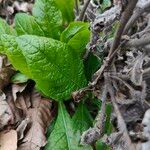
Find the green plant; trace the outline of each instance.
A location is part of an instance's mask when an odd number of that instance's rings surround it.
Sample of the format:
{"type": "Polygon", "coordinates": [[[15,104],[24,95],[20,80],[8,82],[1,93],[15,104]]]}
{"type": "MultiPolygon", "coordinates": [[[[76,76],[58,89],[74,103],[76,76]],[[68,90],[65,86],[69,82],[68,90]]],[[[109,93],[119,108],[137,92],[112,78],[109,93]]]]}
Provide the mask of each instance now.
{"type": "MultiPolygon", "coordinates": [[[[67,2],[67,0],[65,2],[58,0],[38,0],[35,4],[33,10],[33,16],[22,13],[15,15],[15,28],[10,27],[6,22],[0,19],[0,36],[1,34],[0,43],[0,52],[6,54],[16,70],[18,70],[29,78],[34,80],[38,89],[45,95],[58,101],[68,100],[71,96],[72,92],[80,88],[85,86],[87,82],[84,73],[84,68],[82,59],[82,55],[85,49],[86,44],[89,41],[90,33],[88,29],[88,23],[80,22],[72,22],[74,18],[73,11],[74,4],[73,0],[68,0],[69,5],[65,6],[67,2]],[[67,29],[63,27],[67,25],[67,29]]],[[[51,134],[48,141],[50,141],[46,147],[46,149],[61,149],[81,149],[83,148],[78,146],[79,136],[74,136],[79,129],[78,127],[74,132],[74,127],[72,123],[73,122],[66,110],[62,102],[59,102],[59,106],[58,117],[55,124],[54,129],[51,134]],[[61,141],[58,139],[62,136],[64,136],[61,141]],[[57,140],[59,141],[57,144],[57,140]]],[[[89,113],[84,106],[79,108],[79,112],[84,109],[83,113],[89,113]]],[[[15,78],[21,77],[20,73],[19,75],[14,76],[13,80],[18,80],[15,78]]],[[[77,113],[83,122],[86,117],[82,118],[78,112],[77,113]]],[[[74,122],[79,117],[73,117],[74,122]]]]}
{"type": "MultiPolygon", "coordinates": [[[[35,80],[37,89],[44,95],[57,101],[58,101],[58,115],[56,121],[51,130],[48,139],[48,143],[45,148],[46,149],[61,150],[59,149],[68,150],[77,150],[84,149],[85,147],[79,145],[80,136],[82,132],[92,126],[92,118],[84,103],[80,103],[73,117],[70,117],[62,101],[69,100],[71,97],[71,93],[87,85],[87,79],[90,80],[92,75],[94,72],[93,67],[97,69],[98,62],[94,56],[90,56],[89,60],[93,63],[87,64],[85,60],[86,71],[84,68],[82,57],[90,37],[89,24],[84,22],[76,21],[73,22],[74,18],[73,12],[74,0],[37,0],[33,8],[32,16],[22,13],[17,14],[15,17],[15,27],[13,28],[7,24],[4,20],[0,19],[0,53],[6,54],[15,69],[21,72],[16,75],[12,78],[12,81],[17,82],[21,79],[21,82],[25,82],[29,79],[35,80]]],[[[92,149],[88,145],[86,149],[92,149]]]]}
{"type": "MultiPolygon", "coordinates": [[[[60,32],[63,27],[63,22],[60,20],[66,19],[61,14],[60,10],[55,7],[55,1],[51,0],[47,1],[40,0],[35,3],[33,10],[33,17],[26,14],[17,14],[15,19],[15,31],[13,32],[9,32],[10,28],[6,23],[6,29],[7,30],[1,31],[1,40],[3,47],[1,51],[6,54],[11,62],[15,68],[23,73],[35,81],[38,89],[45,95],[59,101],[69,99],[72,92],[86,85],[86,81],[83,70],[83,64],[81,56],[89,39],[90,33],[88,29],[88,24],[83,22],[74,22],[70,23],[68,27],[64,31],[60,32]],[[40,9],[42,12],[39,13],[40,9]],[[16,35],[14,33],[16,30],[16,35]]],[[[1,19],[1,25],[5,24],[1,19]]]]}

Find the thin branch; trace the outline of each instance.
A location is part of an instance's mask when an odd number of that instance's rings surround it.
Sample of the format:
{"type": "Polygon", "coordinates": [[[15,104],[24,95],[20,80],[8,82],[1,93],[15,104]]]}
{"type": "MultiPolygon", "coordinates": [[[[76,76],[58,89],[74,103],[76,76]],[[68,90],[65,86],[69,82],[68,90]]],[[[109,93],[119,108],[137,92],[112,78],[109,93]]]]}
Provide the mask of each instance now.
{"type": "Polygon", "coordinates": [[[147,5],[147,2],[143,7],[139,8],[137,8],[132,16],[126,26],[123,33],[124,35],[127,34],[128,31],[133,25],[141,15],[145,12],[150,10],[150,1],[147,5]]]}
{"type": "Polygon", "coordinates": [[[130,138],[128,132],[125,122],[123,118],[116,102],[116,101],[112,85],[110,83],[110,79],[106,78],[107,82],[108,80],[108,84],[109,86],[108,91],[110,95],[111,99],[114,109],[115,112],[117,116],[119,130],[124,134],[125,138],[126,141],[128,145],[128,149],[131,150],[135,150],[135,148],[132,143],[130,138]]]}
{"type": "Polygon", "coordinates": [[[79,21],[83,21],[86,10],[91,0],[87,0],[84,5],[82,9],[78,19],[77,20],[79,21]]]}
{"type": "Polygon", "coordinates": [[[123,13],[121,17],[120,23],[115,35],[114,41],[112,46],[110,50],[110,52],[108,56],[110,56],[113,52],[113,51],[117,49],[120,43],[121,37],[123,33],[125,27],[132,14],[135,7],[138,1],[139,0],[134,0],[130,1],[127,7],[123,13]]]}
{"type": "Polygon", "coordinates": [[[77,17],[79,14],[79,9],[78,4],[78,0],[75,0],[75,7],[77,17]]]}
{"type": "Polygon", "coordinates": [[[93,85],[97,84],[98,81],[103,73],[105,69],[113,58],[114,58],[116,54],[119,49],[120,42],[123,31],[126,24],[130,18],[138,0],[132,0],[128,5],[124,12],[123,13],[121,19],[120,24],[115,35],[114,41],[108,55],[106,59],[101,67],[95,74],[97,76],[95,80],[91,83],[90,84],[91,86],[95,86],[93,85]]]}
{"type": "Polygon", "coordinates": [[[133,39],[128,41],[125,45],[128,47],[140,47],[144,46],[148,44],[150,44],[150,34],[147,34],[149,35],[145,35],[143,38],[137,39],[133,39]]]}
{"type": "Polygon", "coordinates": [[[135,92],[133,91],[135,91],[133,87],[131,86],[126,82],[120,78],[116,76],[110,76],[110,78],[113,78],[121,82],[129,89],[131,94],[135,92]]]}
{"type": "Polygon", "coordinates": [[[150,67],[148,69],[147,67],[144,71],[143,69],[143,73],[144,75],[150,73],[150,67]]]}

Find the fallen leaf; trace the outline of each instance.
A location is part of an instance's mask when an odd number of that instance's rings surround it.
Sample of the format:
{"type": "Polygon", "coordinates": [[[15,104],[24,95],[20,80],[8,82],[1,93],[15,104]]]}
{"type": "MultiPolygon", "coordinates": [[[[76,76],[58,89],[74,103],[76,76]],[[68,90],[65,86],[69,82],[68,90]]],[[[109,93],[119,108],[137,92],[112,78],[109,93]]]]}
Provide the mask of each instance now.
{"type": "Polygon", "coordinates": [[[24,91],[27,85],[28,84],[13,84],[12,87],[12,92],[14,101],[16,101],[17,97],[17,93],[20,93],[24,91]]]}
{"type": "Polygon", "coordinates": [[[12,111],[8,103],[7,103],[5,94],[1,92],[0,95],[0,130],[4,128],[2,127],[6,127],[5,126],[14,122],[14,116],[12,111]]]}
{"type": "Polygon", "coordinates": [[[25,130],[26,129],[28,124],[30,121],[30,119],[29,118],[25,118],[20,124],[17,128],[16,130],[18,135],[18,140],[19,140],[23,139],[25,130]]]}
{"type": "Polygon", "coordinates": [[[41,147],[44,147],[47,142],[46,139],[45,134],[48,126],[52,119],[50,108],[51,108],[51,102],[50,100],[45,98],[41,98],[41,95],[38,93],[34,91],[33,92],[31,96],[31,99],[32,107],[27,110],[27,117],[30,118],[30,121],[27,126],[28,130],[26,134],[25,134],[23,139],[21,143],[18,148],[18,150],[40,150],[41,147]]]}
{"type": "Polygon", "coordinates": [[[11,130],[7,132],[6,131],[0,132],[0,150],[17,150],[17,132],[15,130],[11,130]]]}
{"type": "Polygon", "coordinates": [[[15,70],[9,65],[11,64],[8,64],[6,56],[2,55],[0,55],[0,89],[2,89],[8,85],[10,81],[11,76],[15,73],[15,70]]]}

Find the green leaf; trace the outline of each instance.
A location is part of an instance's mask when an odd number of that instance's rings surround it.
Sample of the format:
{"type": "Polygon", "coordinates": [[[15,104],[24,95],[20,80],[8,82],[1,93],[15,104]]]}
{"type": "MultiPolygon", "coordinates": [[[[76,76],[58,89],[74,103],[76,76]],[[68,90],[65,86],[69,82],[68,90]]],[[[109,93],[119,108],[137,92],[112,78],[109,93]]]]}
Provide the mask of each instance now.
{"type": "Polygon", "coordinates": [[[62,32],[61,36],[60,40],[61,38],[61,41],[67,43],[73,36],[79,32],[84,30],[87,29],[88,29],[89,24],[84,22],[76,21],[78,22],[71,22],[67,28],[62,32]]]}
{"type": "Polygon", "coordinates": [[[86,130],[90,127],[92,126],[92,122],[93,120],[91,116],[84,103],[82,102],[81,102],[78,107],[72,119],[73,121],[73,126],[75,131],[80,131],[81,133],[86,130]]]}
{"type": "Polygon", "coordinates": [[[63,18],[63,20],[64,24],[66,22],[70,22],[74,20],[74,10],[73,12],[74,6],[74,0],[55,0],[56,3],[59,9],[61,10],[63,18]]]}
{"type": "MultiPolygon", "coordinates": [[[[85,104],[83,103],[85,102],[81,102],[78,107],[72,119],[73,125],[73,129],[76,136],[78,140],[79,143],[80,141],[80,139],[83,132],[92,126],[92,122],[93,120],[88,110],[87,109],[85,104]]],[[[86,149],[90,150],[92,149],[90,145],[89,147],[87,144],[86,149]]],[[[85,146],[84,147],[85,149],[85,146]]]]}
{"type": "Polygon", "coordinates": [[[40,26],[45,34],[46,37],[50,37],[55,39],[59,39],[62,23],[62,16],[61,12],[58,8],[58,7],[55,2],[54,0],[36,0],[36,1],[33,8],[33,16],[35,17],[36,21],[40,26]]]}
{"type": "Polygon", "coordinates": [[[0,40],[1,40],[3,46],[5,51],[2,53],[6,54],[10,61],[13,65],[16,70],[19,70],[23,72],[21,73],[23,73],[29,77],[31,76],[30,70],[29,69],[25,58],[22,53],[21,49],[19,48],[17,43],[16,41],[16,37],[11,35],[7,35],[6,34],[2,35],[0,40]]]}
{"type": "Polygon", "coordinates": [[[74,23],[70,23],[70,25],[62,32],[61,37],[61,41],[68,43],[69,46],[77,52],[80,53],[82,53],[86,46],[86,45],[89,41],[90,35],[90,31],[88,29],[89,25],[88,23],[78,22],[72,22],[74,23]]]}
{"type": "Polygon", "coordinates": [[[22,35],[27,34],[35,35],[44,36],[44,32],[43,31],[36,21],[34,17],[24,13],[18,13],[15,17],[15,28],[17,32],[18,35],[22,35]]]}
{"type": "Polygon", "coordinates": [[[21,73],[16,73],[11,79],[12,82],[15,83],[23,83],[27,82],[29,78],[25,75],[21,73]]]}
{"type": "MultiPolygon", "coordinates": [[[[4,22],[4,20],[0,18],[0,37],[2,34],[6,34],[15,35],[16,34],[12,27],[9,26],[6,22],[5,20],[4,22]]],[[[0,41],[0,52],[2,52],[4,50],[3,47],[1,40],[0,41]]]]}
{"type": "Polygon", "coordinates": [[[48,137],[48,142],[45,148],[45,150],[51,150],[49,149],[56,150],[83,150],[83,147],[79,145],[77,138],[74,133],[74,131],[72,121],[63,103],[61,102],[59,102],[58,116],[55,124],[54,129],[51,134],[49,138],[48,137]]]}
{"type": "Polygon", "coordinates": [[[75,52],[80,52],[80,50],[82,54],[83,53],[83,49],[84,50],[86,46],[89,41],[90,33],[88,30],[84,30],[80,32],[75,35],[74,37],[69,40],[68,45],[75,50],[77,51],[75,52]]]}
{"type": "Polygon", "coordinates": [[[85,74],[88,81],[90,81],[91,80],[93,75],[98,69],[101,65],[102,61],[98,60],[99,59],[90,52],[88,56],[84,61],[85,69],[85,74]]]}
{"type": "Polygon", "coordinates": [[[104,143],[99,140],[96,142],[96,149],[99,150],[110,150],[108,146],[104,143]]]}
{"type": "Polygon", "coordinates": [[[11,35],[15,34],[15,32],[12,27],[7,24],[5,20],[4,22],[4,20],[0,18],[0,35],[5,34],[11,34],[11,35]]]}
{"type": "Polygon", "coordinates": [[[40,90],[47,96],[52,98],[56,100],[66,100],[70,98],[72,92],[86,85],[86,82],[83,69],[83,63],[79,55],[72,50],[68,45],[59,41],[49,38],[35,36],[27,35],[21,36],[16,38],[8,35],[3,35],[1,38],[4,44],[6,49],[6,53],[14,66],[23,73],[35,81],[38,88],[40,90]]]}

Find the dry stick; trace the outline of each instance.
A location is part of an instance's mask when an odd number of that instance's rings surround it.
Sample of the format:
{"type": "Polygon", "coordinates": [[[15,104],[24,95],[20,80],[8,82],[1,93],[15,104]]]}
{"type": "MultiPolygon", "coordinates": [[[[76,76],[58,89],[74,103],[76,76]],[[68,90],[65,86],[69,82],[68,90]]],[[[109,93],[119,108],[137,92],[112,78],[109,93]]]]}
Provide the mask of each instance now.
{"type": "Polygon", "coordinates": [[[112,85],[110,83],[110,79],[107,78],[106,80],[108,81],[109,86],[108,91],[110,95],[111,99],[114,109],[115,112],[117,116],[119,130],[123,133],[124,133],[124,135],[126,138],[129,148],[129,150],[135,150],[135,148],[132,143],[128,133],[128,130],[127,130],[125,122],[122,116],[117,104],[116,105],[116,101],[112,85]]]}
{"type": "Polygon", "coordinates": [[[144,46],[148,44],[150,44],[150,34],[146,35],[145,37],[138,39],[133,39],[128,41],[125,45],[128,47],[140,47],[144,46]]]}
{"type": "Polygon", "coordinates": [[[143,69],[143,74],[145,74],[150,73],[150,67],[146,68],[144,71],[143,69]]]}
{"type": "Polygon", "coordinates": [[[91,0],[87,0],[84,5],[82,10],[81,11],[81,12],[78,19],[76,20],[81,21],[83,21],[86,10],[91,0]]]}
{"type": "Polygon", "coordinates": [[[134,93],[135,89],[126,82],[120,78],[116,76],[110,76],[110,78],[113,78],[123,83],[130,91],[130,93],[134,93]]]}
{"type": "Polygon", "coordinates": [[[108,57],[110,57],[110,56],[113,52],[116,48],[117,49],[120,43],[121,37],[123,33],[125,27],[132,14],[137,2],[139,1],[137,0],[134,0],[130,1],[127,7],[123,13],[121,17],[120,23],[117,32],[116,30],[114,41],[109,53],[108,57]]]}
{"type": "Polygon", "coordinates": [[[149,11],[150,9],[150,1],[147,5],[146,3],[142,8],[137,8],[135,12],[130,19],[125,28],[123,33],[124,35],[127,34],[128,31],[133,25],[136,21],[145,11],[149,11]]]}
{"type": "Polygon", "coordinates": [[[106,104],[107,97],[108,89],[107,85],[105,83],[104,90],[103,91],[101,100],[102,102],[101,108],[97,116],[97,121],[96,119],[95,127],[99,129],[100,133],[100,136],[102,136],[104,132],[103,129],[104,131],[105,118],[106,104]]]}
{"type": "Polygon", "coordinates": [[[138,0],[133,0],[130,2],[129,3],[127,7],[123,13],[121,17],[120,25],[119,26],[115,35],[115,36],[112,46],[106,59],[106,60],[101,67],[95,74],[97,77],[92,83],[89,84],[92,86],[94,86],[96,84],[103,73],[105,69],[116,54],[119,49],[118,47],[120,43],[121,37],[125,27],[132,14],[138,0]]]}

